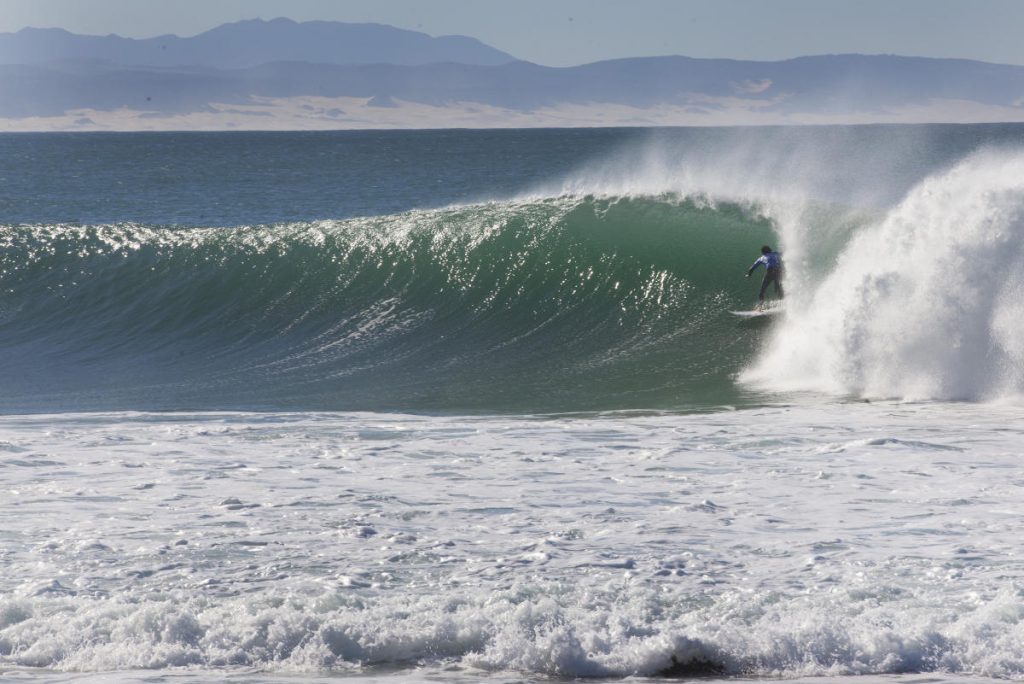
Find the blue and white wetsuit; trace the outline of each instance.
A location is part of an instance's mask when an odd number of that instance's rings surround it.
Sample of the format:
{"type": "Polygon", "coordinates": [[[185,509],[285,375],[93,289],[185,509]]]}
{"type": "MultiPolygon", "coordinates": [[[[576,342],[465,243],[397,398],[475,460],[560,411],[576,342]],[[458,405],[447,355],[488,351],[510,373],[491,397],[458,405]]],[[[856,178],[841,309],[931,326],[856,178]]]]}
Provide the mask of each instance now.
{"type": "Polygon", "coordinates": [[[766,271],[759,293],[759,301],[763,302],[765,293],[770,283],[774,283],[775,287],[775,291],[778,298],[783,298],[783,291],[781,282],[782,274],[782,261],[781,254],[774,252],[770,252],[759,257],[753,264],[748,271],[748,276],[761,265],[765,265],[766,271]]]}

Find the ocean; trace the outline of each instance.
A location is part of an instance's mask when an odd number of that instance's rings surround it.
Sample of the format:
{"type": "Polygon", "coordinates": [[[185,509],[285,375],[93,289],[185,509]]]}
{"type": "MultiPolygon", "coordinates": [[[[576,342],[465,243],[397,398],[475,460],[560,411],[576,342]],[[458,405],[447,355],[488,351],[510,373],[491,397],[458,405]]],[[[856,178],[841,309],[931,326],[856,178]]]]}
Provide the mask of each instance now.
{"type": "Polygon", "coordinates": [[[925,683],[1024,679],[1024,401],[1024,125],[894,126],[283,133],[0,134],[0,677],[16,682],[527,682],[578,679],[790,680],[925,683]],[[754,320],[731,315],[754,306],[762,272],[743,277],[766,243],[784,254],[784,313],[754,320]]]}

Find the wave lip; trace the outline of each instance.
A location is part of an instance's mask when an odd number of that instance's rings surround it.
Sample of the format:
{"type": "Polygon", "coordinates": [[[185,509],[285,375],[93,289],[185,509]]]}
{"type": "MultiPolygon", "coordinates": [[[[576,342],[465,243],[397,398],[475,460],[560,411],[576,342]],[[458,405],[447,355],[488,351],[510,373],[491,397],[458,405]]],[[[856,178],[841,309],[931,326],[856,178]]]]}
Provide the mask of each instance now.
{"type": "Polygon", "coordinates": [[[1024,335],[1020,334],[1024,311],[1024,151],[988,150],[970,156],[952,168],[924,180],[878,222],[858,230],[825,277],[789,301],[785,324],[742,376],[745,381],[777,390],[808,390],[864,397],[915,400],[989,400],[1024,394],[1024,335]]]}

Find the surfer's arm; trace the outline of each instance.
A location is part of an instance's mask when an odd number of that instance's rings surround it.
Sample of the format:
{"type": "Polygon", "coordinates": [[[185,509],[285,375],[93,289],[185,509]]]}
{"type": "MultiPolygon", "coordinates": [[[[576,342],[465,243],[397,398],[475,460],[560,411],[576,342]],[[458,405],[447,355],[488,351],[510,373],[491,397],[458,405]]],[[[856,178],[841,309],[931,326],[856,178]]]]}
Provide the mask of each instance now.
{"type": "Polygon", "coordinates": [[[745,277],[750,277],[755,270],[764,262],[764,258],[762,256],[756,260],[748,270],[745,277]]]}

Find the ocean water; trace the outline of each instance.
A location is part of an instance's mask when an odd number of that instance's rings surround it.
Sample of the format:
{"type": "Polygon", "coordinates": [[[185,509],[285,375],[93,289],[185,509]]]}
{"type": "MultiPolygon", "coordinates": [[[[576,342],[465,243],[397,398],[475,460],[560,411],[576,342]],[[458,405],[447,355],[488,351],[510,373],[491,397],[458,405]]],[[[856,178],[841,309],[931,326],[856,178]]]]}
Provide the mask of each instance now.
{"type": "Polygon", "coordinates": [[[24,682],[513,682],[588,678],[837,681],[923,683],[1024,679],[1024,474],[1024,125],[299,133],[2,135],[0,145],[0,677],[24,682]],[[765,242],[784,252],[787,298],[781,316],[743,321],[728,312],[753,306],[759,279],[742,277],[765,242]]]}

